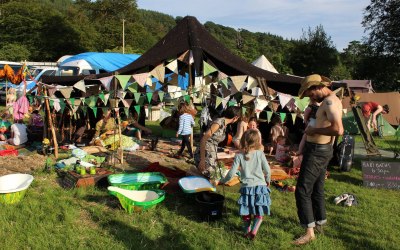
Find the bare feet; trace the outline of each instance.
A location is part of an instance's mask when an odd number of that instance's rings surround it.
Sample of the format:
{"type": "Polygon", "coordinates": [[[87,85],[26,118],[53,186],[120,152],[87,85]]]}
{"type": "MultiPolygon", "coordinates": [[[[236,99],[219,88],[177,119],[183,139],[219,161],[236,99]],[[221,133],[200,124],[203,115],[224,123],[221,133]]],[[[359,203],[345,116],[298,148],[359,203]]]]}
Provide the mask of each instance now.
{"type": "Polygon", "coordinates": [[[315,236],[316,235],[306,234],[302,236],[297,239],[292,243],[295,245],[303,245],[307,244],[316,239],[315,236]]]}

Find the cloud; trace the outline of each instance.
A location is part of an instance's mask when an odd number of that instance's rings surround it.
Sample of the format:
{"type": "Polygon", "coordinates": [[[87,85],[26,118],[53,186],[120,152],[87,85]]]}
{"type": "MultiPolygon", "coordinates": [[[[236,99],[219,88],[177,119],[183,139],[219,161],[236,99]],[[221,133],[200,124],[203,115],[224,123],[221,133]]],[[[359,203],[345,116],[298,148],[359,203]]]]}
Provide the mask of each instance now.
{"type": "Polygon", "coordinates": [[[184,16],[189,15],[194,16],[202,23],[209,21],[222,25],[238,29],[241,28],[254,32],[263,32],[281,36],[290,39],[290,38],[299,39],[302,34],[302,30],[307,30],[309,27],[314,28],[321,24],[339,50],[345,48],[350,41],[357,40],[361,40],[364,30],[361,24],[363,12],[363,9],[369,4],[369,0],[359,0],[355,1],[343,0],[282,0],[278,1],[270,0],[206,0],[200,1],[178,0],[169,1],[163,0],[138,0],[138,8],[153,10],[168,14],[174,16],[184,16]]]}

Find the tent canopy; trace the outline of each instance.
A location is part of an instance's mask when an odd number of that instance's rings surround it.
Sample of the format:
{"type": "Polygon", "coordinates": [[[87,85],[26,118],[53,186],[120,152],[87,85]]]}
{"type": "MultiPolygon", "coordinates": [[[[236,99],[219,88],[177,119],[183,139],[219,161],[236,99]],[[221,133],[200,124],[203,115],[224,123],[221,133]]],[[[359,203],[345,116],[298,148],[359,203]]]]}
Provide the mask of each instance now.
{"type": "Polygon", "coordinates": [[[264,55],[261,55],[259,58],[252,62],[253,65],[262,69],[269,71],[269,72],[278,73],[278,72],[275,68],[264,55]]]}
{"type": "MultiPolygon", "coordinates": [[[[118,69],[114,74],[125,75],[148,72],[164,61],[171,59],[175,59],[185,52],[191,50],[194,61],[193,66],[196,77],[203,73],[203,60],[229,76],[243,75],[247,75],[265,80],[264,84],[277,91],[297,96],[300,85],[301,78],[270,72],[259,68],[247,62],[238,56],[233,54],[221,43],[215,39],[195,17],[186,16],[163,38],[150,49],[135,61],[122,68],[118,69]]],[[[83,78],[88,79],[99,79],[99,78],[112,75],[114,73],[106,73],[97,75],[70,77],[66,78],[62,77],[48,77],[41,79],[45,83],[55,83],[67,85],[72,85],[83,78]]]]}
{"type": "Polygon", "coordinates": [[[343,80],[339,81],[333,82],[334,87],[336,84],[338,88],[344,85],[348,87],[351,90],[357,93],[373,93],[375,92],[373,89],[371,80],[343,80]]]}

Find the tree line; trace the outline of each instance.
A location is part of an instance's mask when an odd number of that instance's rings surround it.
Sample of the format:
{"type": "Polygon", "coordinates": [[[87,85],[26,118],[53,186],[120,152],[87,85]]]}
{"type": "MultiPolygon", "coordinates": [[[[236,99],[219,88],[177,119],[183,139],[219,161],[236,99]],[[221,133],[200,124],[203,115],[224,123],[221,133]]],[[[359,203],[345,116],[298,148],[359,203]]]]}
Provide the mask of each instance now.
{"type": "MultiPolygon", "coordinates": [[[[136,0],[16,0],[0,0],[0,60],[21,61],[55,61],[63,55],[80,53],[89,51],[108,52],[122,52],[122,25],[124,21],[125,39],[125,53],[143,53],[149,49],[180,21],[183,17],[174,17],[158,12],[139,9],[136,0]]],[[[288,40],[270,33],[253,32],[243,29],[238,30],[207,21],[204,26],[212,35],[234,53],[251,63],[263,53],[279,72],[303,76],[315,73],[325,75],[335,80],[348,79],[372,79],[375,89],[382,91],[400,90],[400,36],[397,27],[400,27],[400,1],[392,0],[372,0],[364,10],[364,18],[362,24],[369,34],[363,40],[350,42],[343,52],[339,52],[334,45],[331,38],[325,31],[322,25],[304,30],[301,38],[288,40]]]]}

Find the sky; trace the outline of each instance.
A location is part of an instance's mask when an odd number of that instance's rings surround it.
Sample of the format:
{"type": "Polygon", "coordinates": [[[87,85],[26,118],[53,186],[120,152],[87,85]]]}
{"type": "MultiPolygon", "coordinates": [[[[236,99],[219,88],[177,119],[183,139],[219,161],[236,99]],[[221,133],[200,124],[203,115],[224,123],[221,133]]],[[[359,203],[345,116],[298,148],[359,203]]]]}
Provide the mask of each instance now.
{"type": "Polygon", "coordinates": [[[356,40],[360,41],[366,34],[361,24],[365,7],[370,3],[370,0],[200,0],[137,0],[138,8],[143,9],[156,11],[173,16],[194,16],[203,24],[208,21],[237,29],[245,29],[252,32],[262,32],[269,33],[280,36],[287,39],[300,39],[304,31],[308,31],[309,26],[313,31],[318,25],[322,25],[328,36],[330,36],[336,48],[340,51],[347,47],[349,42],[356,40]]]}

